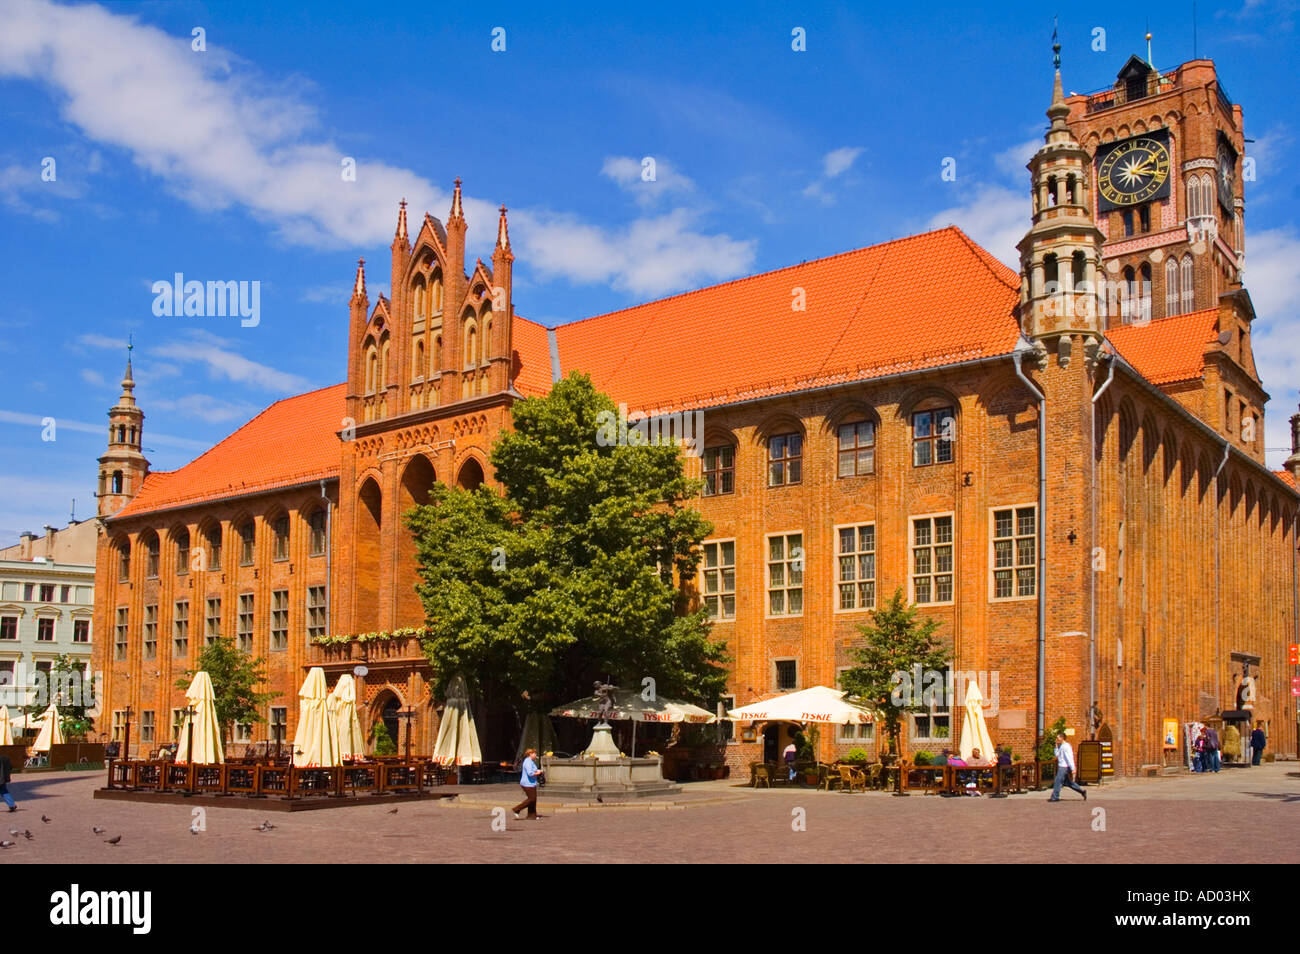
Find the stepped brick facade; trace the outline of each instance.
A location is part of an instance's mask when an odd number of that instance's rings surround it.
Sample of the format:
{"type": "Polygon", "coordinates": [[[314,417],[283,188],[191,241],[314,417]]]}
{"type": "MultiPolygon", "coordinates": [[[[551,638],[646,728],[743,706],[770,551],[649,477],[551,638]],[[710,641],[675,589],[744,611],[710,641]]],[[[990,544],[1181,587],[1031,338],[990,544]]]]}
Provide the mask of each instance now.
{"type": "MultiPolygon", "coordinates": [[[[149,473],[129,368],[101,473],[102,534],[96,586],[97,667],[107,672],[108,709],[138,726],[148,711],[158,742],[182,694],[173,686],[211,632],[237,635],[269,664],[275,720],[247,730],[258,741],[297,721],[296,690],[309,666],[324,665],[330,680],[361,665],[365,726],[382,719],[403,743],[399,713],[408,709],[413,749],[430,751],[439,719],[416,639],[313,641],[421,625],[412,540],[401,518],[438,481],[468,487],[494,482],[489,454],[517,399],[546,393],[558,376],[580,370],[631,411],[703,423],[687,470],[706,482],[698,507],[713,524],[695,591],[734,658],[727,700],[742,705],[783,690],[833,683],[861,640],[857,627],[897,589],[939,621],[957,672],[981,683],[994,740],[1027,754],[1043,727],[1063,715],[1078,737],[1111,736],[1119,773],[1179,761],[1163,748],[1162,720],[1193,721],[1236,709],[1243,672],[1255,681],[1254,717],[1268,722],[1272,751],[1296,750],[1286,646],[1296,639],[1297,452],[1281,474],[1263,466],[1263,389],[1251,356],[1252,305],[1241,283],[1242,110],[1227,99],[1210,61],[1192,61],[1165,75],[1131,59],[1110,91],[1066,98],[1057,74],[1045,143],[1029,164],[1034,201],[1018,274],[951,227],[546,329],[514,313],[507,213],[501,210],[492,262],[467,264],[459,180],[446,224],[426,214],[412,240],[403,202],[390,252],[390,294],[371,303],[361,262],[349,306],[346,383],[279,402],[191,464],[173,473],[149,473]],[[1150,197],[1104,209],[1099,172],[1117,147],[1148,150],[1127,173],[1150,197]]],[[[906,750],[956,748],[964,677],[953,701],[908,717],[906,750]]],[[[737,726],[726,756],[738,766],[785,746],[787,726],[737,726]]],[[[878,746],[873,730],[822,733],[823,754],[878,746]]],[[[153,747],[133,729],[134,751],[153,747]]],[[[488,754],[510,755],[504,736],[488,754]]]]}

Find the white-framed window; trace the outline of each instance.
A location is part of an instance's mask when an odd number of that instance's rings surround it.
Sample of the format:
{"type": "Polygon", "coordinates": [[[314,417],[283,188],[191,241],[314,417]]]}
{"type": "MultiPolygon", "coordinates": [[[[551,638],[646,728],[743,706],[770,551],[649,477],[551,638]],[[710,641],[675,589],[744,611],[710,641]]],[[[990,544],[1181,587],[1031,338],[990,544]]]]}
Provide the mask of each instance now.
{"type": "Polygon", "coordinates": [[[870,609],[875,607],[876,561],[875,524],[844,525],[835,527],[837,542],[836,567],[836,612],[842,612],[870,609]]]}
{"type": "Polygon", "coordinates": [[[17,640],[18,616],[4,616],[0,618],[0,640],[17,640]]]}
{"type": "Polygon", "coordinates": [[[90,619],[75,619],[73,623],[73,643],[90,643],[90,619]]]}
{"type": "Polygon", "coordinates": [[[767,557],[766,566],[768,603],[767,616],[800,616],[803,611],[803,574],[805,557],[801,532],[767,534],[767,557]]]}
{"type": "Polygon", "coordinates": [[[206,603],[205,628],[205,644],[210,645],[218,640],[221,635],[221,612],[222,602],[219,598],[207,598],[206,603]]]}
{"type": "Polygon", "coordinates": [[[173,628],[174,644],[174,656],[179,658],[188,656],[189,650],[189,613],[190,605],[188,600],[175,601],[174,608],[173,628]]]}
{"type": "Polygon", "coordinates": [[[289,607],[288,590],[274,590],[272,594],[272,602],[270,628],[270,650],[275,651],[288,649],[288,627],[289,607]]]}
{"type": "Polygon", "coordinates": [[[866,723],[862,724],[849,724],[837,726],[837,741],[847,743],[871,744],[875,742],[875,723],[866,723]]]}
{"type": "Polygon", "coordinates": [[[233,729],[233,741],[237,743],[247,743],[252,740],[253,724],[250,722],[235,722],[233,729]]]}
{"type": "Polygon", "coordinates": [[[837,477],[841,478],[871,474],[874,472],[875,428],[874,421],[862,420],[841,424],[837,429],[837,477]]]}
{"type": "Polygon", "coordinates": [[[954,584],[953,568],[954,554],[953,527],[953,514],[915,516],[910,522],[911,578],[912,602],[919,604],[941,604],[953,602],[954,584]]]}
{"type": "Polygon", "coordinates": [[[118,661],[125,660],[127,655],[128,639],[128,627],[129,611],[127,607],[117,607],[114,636],[114,658],[118,661]]]}
{"type": "Polygon", "coordinates": [[[146,660],[152,660],[157,658],[158,624],[158,604],[149,604],[144,607],[144,617],[142,647],[142,658],[146,660]]]}
{"type": "Polygon", "coordinates": [[[55,638],[55,634],[56,618],[52,616],[37,616],[37,641],[53,642],[55,638]]]}
{"type": "Polygon", "coordinates": [[[795,690],[799,686],[797,661],[793,659],[773,659],[773,677],[775,688],[782,692],[795,690]]]}
{"type": "Polygon", "coordinates": [[[991,600],[1009,600],[1031,598],[1037,595],[1037,566],[1036,506],[991,507],[991,600]]]}
{"type": "Polygon", "coordinates": [[[254,594],[250,593],[238,595],[237,636],[237,646],[243,653],[253,653],[254,633],[254,594]]]}
{"type": "Polygon", "coordinates": [[[701,590],[704,604],[711,620],[730,620],[735,619],[736,586],[735,540],[704,541],[701,571],[701,590]]]}
{"type": "Polygon", "coordinates": [[[313,639],[326,636],[326,587],[322,585],[308,587],[307,594],[307,633],[309,644],[313,639]]]}
{"type": "Polygon", "coordinates": [[[953,461],[956,421],[952,406],[916,411],[911,415],[912,429],[913,464],[917,467],[953,461]]]}
{"type": "Polygon", "coordinates": [[[113,710],[112,715],[112,739],[115,741],[123,741],[125,726],[125,710],[113,710]]]}
{"type": "Polygon", "coordinates": [[[154,710],[145,710],[141,712],[140,729],[140,742],[152,744],[155,740],[156,726],[154,710]]]}

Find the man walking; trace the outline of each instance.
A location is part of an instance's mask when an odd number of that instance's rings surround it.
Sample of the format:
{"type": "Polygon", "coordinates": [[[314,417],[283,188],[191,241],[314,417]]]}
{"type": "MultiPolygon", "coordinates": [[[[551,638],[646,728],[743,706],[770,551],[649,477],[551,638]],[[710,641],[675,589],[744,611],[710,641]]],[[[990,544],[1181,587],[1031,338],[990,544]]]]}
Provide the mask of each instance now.
{"type": "Polygon", "coordinates": [[[1207,754],[1209,757],[1209,770],[1216,773],[1220,771],[1221,763],[1220,753],[1221,751],[1221,743],[1217,730],[1212,727],[1208,727],[1206,732],[1207,740],[1207,754]]]}
{"type": "Polygon", "coordinates": [[[1256,722],[1255,727],[1252,732],[1250,737],[1251,755],[1251,763],[1254,767],[1260,765],[1263,753],[1266,743],[1266,737],[1262,726],[1262,722],[1256,722]]]}
{"type": "Polygon", "coordinates": [[[9,813],[18,810],[15,801],[7,788],[12,774],[12,765],[10,759],[7,755],[0,753],[0,797],[8,807],[9,813]]]}
{"type": "Polygon", "coordinates": [[[1059,801],[1061,787],[1065,785],[1081,794],[1086,802],[1087,792],[1073,780],[1075,764],[1072,748],[1065,735],[1061,734],[1057,736],[1054,753],[1058,763],[1052,795],[1049,801],[1055,802],[1059,801]]]}
{"type": "Polygon", "coordinates": [[[526,750],[521,773],[520,784],[525,798],[511,810],[517,819],[521,810],[527,809],[527,817],[534,820],[540,817],[537,812],[537,789],[540,773],[535,758],[537,753],[535,749],[531,748],[526,750]]]}

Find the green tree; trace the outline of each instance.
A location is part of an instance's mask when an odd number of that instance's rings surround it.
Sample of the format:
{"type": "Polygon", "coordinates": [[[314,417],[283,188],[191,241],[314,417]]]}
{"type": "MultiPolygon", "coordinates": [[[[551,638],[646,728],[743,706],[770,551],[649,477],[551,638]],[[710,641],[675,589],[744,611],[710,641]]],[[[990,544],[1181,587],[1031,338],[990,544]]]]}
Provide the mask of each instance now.
{"type": "Polygon", "coordinates": [[[266,684],[265,660],[250,655],[237,648],[233,639],[219,637],[204,647],[197,659],[195,669],[187,670],[184,677],[176,681],[175,686],[180,689],[188,689],[198,671],[206,671],[213,684],[217,719],[223,730],[223,737],[228,738],[231,727],[236,723],[250,723],[266,721],[261,713],[267,703],[281,694],[270,692],[259,692],[258,687],[266,684]]]}
{"type": "Polygon", "coordinates": [[[917,606],[905,603],[902,590],[898,587],[888,604],[871,612],[871,622],[858,627],[866,641],[864,646],[852,651],[857,664],[840,675],[840,687],[884,713],[890,752],[897,752],[902,713],[927,708],[929,702],[923,703],[924,685],[912,686],[918,664],[923,672],[944,672],[951,655],[950,650],[934,637],[940,622],[933,618],[919,616],[917,606]]]}
{"type": "Polygon", "coordinates": [[[397,745],[389,733],[385,723],[380,719],[376,719],[371,732],[372,744],[372,751],[374,755],[393,755],[397,753],[397,745]]]}
{"type": "Polygon", "coordinates": [[[626,688],[642,688],[644,677],[652,677],[657,694],[709,702],[725,689],[725,646],[711,638],[705,611],[689,612],[687,595],[673,580],[693,580],[700,556],[699,542],[712,528],[686,501],[698,492],[698,483],[685,478],[680,449],[670,444],[619,443],[616,406],[584,376],[575,374],[555,385],[548,397],[522,400],[513,406],[513,430],[500,436],[491,458],[503,491],[483,486],[472,492],[435,485],[428,505],[411,510],[406,519],[416,538],[421,581],[418,587],[431,631],[423,646],[441,681],[458,672],[487,696],[527,701],[533,709],[590,694],[594,679],[607,679],[626,688]]]}
{"type": "Polygon", "coordinates": [[[68,654],[60,654],[52,661],[49,673],[39,673],[33,702],[22,707],[23,713],[29,716],[40,716],[53,703],[57,706],[61,730],[66,739],[84,739],[93,728],[93,720],[88,714],[88,710],[95,708],[94,687],[88,676],[88,663],[68,654]]]}

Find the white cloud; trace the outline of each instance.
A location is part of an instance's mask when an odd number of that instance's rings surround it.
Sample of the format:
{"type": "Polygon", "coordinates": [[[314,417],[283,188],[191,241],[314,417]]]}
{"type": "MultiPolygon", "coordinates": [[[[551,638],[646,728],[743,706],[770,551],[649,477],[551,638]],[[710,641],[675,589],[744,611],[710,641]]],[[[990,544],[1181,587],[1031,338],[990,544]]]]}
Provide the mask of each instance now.
{"type": "Polygon", "coordinates": [[[658,157],[645,157],[641,159],[625,156],[609,156],[605,159],[599,174],[613,181],[623,190],[633,195],[637,202],[643,206],[648,206],[672,194],[688,194],[696,191],[696,185],[690,178],[679,172],[669,160],[658,157]],[[644,178],[650,171],[654,173],[653,181],[644,178]],[[647,159],[654,161],[652,166],[646,163],[647,159]]]}
{"type": "MultiPolygon", "coordinates": [[[[37,433],[44,428],[44,416],[0,409],[0,424],[7,424],[35,429],[37,433]]],[[[173,447],[206,450],[210,445],[200,441],[153,432],[147,432],[146,442],[173,447]]],[[[61,417],[55,417],[56,437],[59,430],[64,430],[106,436],[106,426],[102,424],[91,424],[61,417]]]]}
{"type": "Polygon", "coordinates": [[[1025,188],[1027,192],[1029,175],[1026,168],[1027,164],[1043,143],[1043,138],[1039,136],[1015,145],[1004,150],[994,156],[994,163],[997,169],[1006,176],[1017,181],[1026,183],[1025,188]]]}
{"type": "Polygon", "coordinates": [[[198,363],[206,369],[209,378],[271,391],[295,393],[305,390],[309,384],[304,378],[249,359],[235,352],[225,340],[204,331],[192,331],[180,338],[149,349],[150,356],[169,358],[181,364],[198,363]]]}
{"type": "Polygon", "coordinates": [[[952,224],[958,226],[980,245],[1013,269],[1019,269],[1019,256],[1015,246],[1030,227],[1031,217],[1029,191],[987,184],[977,184],[970,187],[954,186],[960,190],[957,204],[940,211],[928,219],[927,228],[940,228],[952,224]]]}
{"type": "Polygon", "coordinates": [[[344,307],[352,294],[352,286],[349,282],[317,286],[304,289],[299,296],[299,301],[316,304],[337,304],[344,307]]]}
{"type": "Polygon", "coordinates": [[[823,158],[823,176],[828,179],[837,177],[850,168],[864,149],[860,147],[846,147],[839,148],[828,153],[823,158]]]}
{"type": "Polygon", "coordinates": [[[106,382],[102,374],[94,369],[84,368],[80,372],[81,379],[92,386],[104,386],[106,382]]]}
{"type": "Polygon", "coordinates": [[[246,422],[262,410],[262,406],[241,402],[232,402],[204,394],[195,393],[173,399],[152,397],[149,402],[151,410],[172,411],[189,417],[196,418],[212,423],[220,423],[230,421],[246,422]]]}
{"type": "Polygon", "coordinates": [[[1252,348],[1258,374],[1271,399],[1265,421],[1265,443],[1268,448],[1279,448],[1267,454],[1268,464],[1279,470],[1289,453],[1291,439],[1289,421],[1297,400],[1296,382],[1300,381],[1300,339],[1294,332],[1295,317],[1300,310],[1300,231],[1289,227],[1247,233],[1244,282],[1258,316],[1252,328],[1252,348]]]}
{"type": "Polygon", "coordinates": [[[690,229],[694,215],[683,208],[662,215],[640,219],[620,228],[604,228],[561,214],[521,213],[518,234],[526,257],[533,267],[545,274],[560,276],[578,284],[608,283],[637,294],[661,295],[733,277],[747,271],[753,263],[756,243],[752,240],[738,240],[726,235],[704,235],[690,229]]]}

